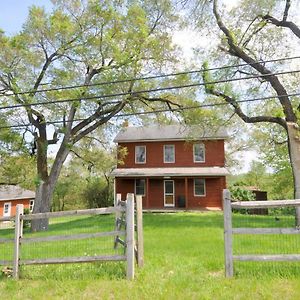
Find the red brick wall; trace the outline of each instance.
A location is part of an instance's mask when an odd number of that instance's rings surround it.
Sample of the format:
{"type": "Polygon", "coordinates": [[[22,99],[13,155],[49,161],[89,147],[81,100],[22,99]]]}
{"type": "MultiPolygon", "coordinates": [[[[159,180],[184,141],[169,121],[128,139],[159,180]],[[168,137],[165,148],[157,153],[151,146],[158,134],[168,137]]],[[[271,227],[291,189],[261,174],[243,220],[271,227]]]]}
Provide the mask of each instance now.
{"type": "MultiPolygon", "coordinates": [[[[194,196],[194,183],[193,178],[188,178],[188,208],[194,208],[215,207],[222,208],[222,192],[226,185],[225,177],[221,177],[217,178],[206,178],[206,196],[194,196]]],[[[147,207],[147,201],[146,197],[143,197],[143,207],[146,208],[164,208],[164,186],[162,178],[158,179],[152,178],[149,181],[149,189],[148,193],[149,201],[149,206],[147,207]]],[[[127,193],[134,193],[134,179],[130,179],[116,178],[116,193],[122,193],[122,199],[125,199],[127,193]]],[[[178,179],[174,179],[175,199],[175,207],[179,207],[177,201],[179,196],[185,196],[185,180],[182,178],[178,179]]]]}
{"type": "Polygon", "coordinates": [[[119,143],[120,147],[127,147],[127,154],[124,160],[124,164],[119,164],[117,168],[139,168],[150,167],[148,168],[157,167],[187,167],[204,166],[202,167],[211,166],[218,166],[223,167],[225,163],[224,144],[224,140],[211,140],[202,142],[205,144],[205,163],[193,163],[193,144],[189,142],[180,141],[172,142],[156,142],[134,143],[119,143]],[[135,145],[146,145],[146,164],[135,164],[135,145]],[[163,149],[164,145],[175,145],[175,163],[164,163],[163,153],[163,149]]]}
{"type": "Polygon", "coordinates": [[[0,201],[0,217],[2,217],[3,216],[4,204],[7,203],[11,202],[11,216],[14,216],[16,212],[16,205],[18,204],[22,204],[24,205],[24,209],[27,208],[29,208],[30,202],[31,201],[27,199],[27,200],[7,200],[0,201]]]}

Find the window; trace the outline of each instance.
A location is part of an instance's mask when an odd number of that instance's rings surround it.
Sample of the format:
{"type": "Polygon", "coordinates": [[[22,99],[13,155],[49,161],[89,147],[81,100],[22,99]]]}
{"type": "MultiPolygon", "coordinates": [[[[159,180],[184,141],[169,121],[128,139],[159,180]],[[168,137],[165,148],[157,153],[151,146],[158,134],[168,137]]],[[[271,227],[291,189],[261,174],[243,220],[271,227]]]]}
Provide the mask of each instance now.
{"type": "Polygon", "coordinates": [[[146,146],[136,146],[135,149],[135,163],[146,163],[146,146]]]}
{"type": "Polygon", "coordinates": [[[6,203],[4,205],[4,213],[5,215],[8,214],[9,210],[9,205],[10,204],[6,203]]]}
{"type": "Polygon", "coordinates": [[[206,194],[205,183],[205,179],[194,179],[194,196],[205,196],[206,194]]]}
{"type": "Polygon", "coordinates": [[[34,200],[30,200],[30,202],[29,209],[31,213],[33,210],[34,204],[34,200]]]}
{"type": "Polygon", "coordinates": [[[175,161],[175,146],[173,145],[164,145],[164,163],[174,163],[175,161]]]}
{"type": "Polygon", "coordinates": [[[136,179],[135,182],[135,194],[138,195],[144,196],[145,194],[145,179],[136,179]]]}
{"type": "Polygon", "coordinates": [[[193,146],[194,162],[205,162],[205,145],[201,143],[197,144],[194,144],[193,146]]]}
{"type": "Polygon", "coordinates": [[[4,203],[3,212],[3,216],[10,216],[11,212],[11,204],[9,201],[8,203],[4,203]]]}

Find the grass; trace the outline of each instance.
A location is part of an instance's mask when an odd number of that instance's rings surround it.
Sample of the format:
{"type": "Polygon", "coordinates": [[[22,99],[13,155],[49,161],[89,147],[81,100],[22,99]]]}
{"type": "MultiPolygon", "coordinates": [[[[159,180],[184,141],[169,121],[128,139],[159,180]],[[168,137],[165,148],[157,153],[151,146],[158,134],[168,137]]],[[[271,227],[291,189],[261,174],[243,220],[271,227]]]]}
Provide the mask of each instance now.
{"type": "MultiPolygon", "coordinates": [[[[144,214],[145,262],[145,267],[137,271],[135,281],[129,282],[124,278],[125,264],[121,262],[117,263],[106,263],[36,266],[22,267],[22,280],[16,281],[8,278],[0,277],[0,299],[144,299],[280,299],[300,299],[300,263],[235,263],[236,276],[231,279],[224,278],[223,247],[223,222],[221,213],[177,213],[175,214],[144,214]]],[[[75,219],[56,220],[50,227],[51,234],[65,234],[69,232],[96,232],[100,228],[104,230],[112,230],[112,220],[108,215],[101,219],[96,217],[75,219]]],[[[292,252],[300,249],[300,242],[296,240],[290,240],[291,236],[276,243],[273,239],[258,237],[251,241],[249,236],[239,236],[234,240],[236,252],[254,251],[280,251],[285,248],[292,252]]],[[[56,245],[52,251],[49,245],[40,243],[34,246],[30,244],[22,246],[22,254],[30,258],[32,254],[41,256],[56,257],[62,255],[75,255],[86,251],[86,245],[77,240],[70,248],[65,245],[56,245]]],[[[255,222],[261,226],[285,227],[292,226],[293,222],[292,217],[281,217],[279,223],[270,217],[260,216],[255,218],[255,222]]],[[[111,251],[111,240],[99,240],[92,251],[111,251]]],[[[252,216],[235,215],[234,220],[235,227],[253,221],[252,216]]],[[[12,232],[3,228],[0,232],[1,237],[10,237],[12,232]]],[[[8,251],[3,252],[0,244],[0,258],[8,254],[8,251]]],[[[26,231],[25,236],[33,235],[26,231]]],[[[50,233],[38,233],[37,236],[50,233]]]]}

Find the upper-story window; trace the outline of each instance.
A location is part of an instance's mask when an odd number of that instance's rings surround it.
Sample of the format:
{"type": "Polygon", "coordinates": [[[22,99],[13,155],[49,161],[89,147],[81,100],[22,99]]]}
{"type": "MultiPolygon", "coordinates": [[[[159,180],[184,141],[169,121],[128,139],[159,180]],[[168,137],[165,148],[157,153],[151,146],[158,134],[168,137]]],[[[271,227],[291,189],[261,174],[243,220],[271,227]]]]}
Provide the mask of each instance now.
{"type": "Polygon", "coordinates": [[[175,161],[175,146],[173,145],[164,145],[164,163],[174,163],[175,161]]]}
{"type": "Polygon", "coordinates": [[[205,162],[205,145],[202,143],[198,143],[193,145],[193,150],[194,162],[205,162]]]}
{"type": "Polygon", "coordinates": [[[140,164],[146,163],[146,146],[135,146],[135,163],[140,164]]]}

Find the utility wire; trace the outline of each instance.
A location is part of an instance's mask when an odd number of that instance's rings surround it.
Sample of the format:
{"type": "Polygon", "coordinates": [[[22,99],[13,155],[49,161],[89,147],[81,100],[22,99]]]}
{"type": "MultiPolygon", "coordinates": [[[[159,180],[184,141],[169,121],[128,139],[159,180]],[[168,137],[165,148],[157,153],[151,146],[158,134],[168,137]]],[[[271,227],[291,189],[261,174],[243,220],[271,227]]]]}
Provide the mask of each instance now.
{"type": "MultiPolygon", "coordinates": [[[[137,112],[118,114],[112,117],[112,118],[116,118],[132,116],[137,115],[145,115],[166,112],[177,112],[179,111],[195,109],[213,107],[230,105],[230,103],[226,102],[215,102],[217,103],[203,104],[192,106],[181,107],[169,109],[160,109],[151,111],[141,112],[137,112]]],[[[294,93],[292,94],[276,96],[269,96],[249,99],[239,100],[236,101],[236,103],[241,103],[259,101],[279,98],[283,96],[300,96],[300,93],[294,93]]],[[[78,122],[83,121],[86,119],[84,118],[77,118],[79,119],[60,121],[50,121],[45,123],[48,125],[65,123],[74,122],[78,122]]],[[[0,129],[17,128],[22,128],[31,126],[33,124],[27,123],[29,124],[1,126],[0,125],[0,129]]]]}
{"type": "MultiPolygon", "coordinates": [[[[264,78],[269,76],[280,75],[290,74],[295,73],[299,73],[300,70],[294,70],[290,71],[285,71],[273,73],[265,74],[257,74],[250,76],[237,78],[225,79],[215,81],[195,83],[188,84],[168,87],[156,88],[137,91],[126,92],[122,92],[113,94],[106,94],[99,96],[93,96],[83,97],[82,99],[76,98],[65,99],[59,100],[39,102],[19,104],[14,105],[2,106],[1,105],[0,110],[11,109],[23,107],[29,107],[36,106],[53,104],[60,103],[80,101],[91,100],[99,99],[112,98],[129,95],[133,96],[145,93],[154,92],[164,91],[178,89],[194,87],[215,84],[231,82],[238,81],[253,79],[258,78],[264,78]]],[[[280,96],[283,97],[284,95],[280,96]]]]}
{"type": "Polygon", "coordinates": [[[96,83],[85,85],[84,84],[76,85],[61,87],[45,89],[37,90],[36,91],[32,90],[21,92],[13,93],[8,95],[2,94],[0,96],[1,97],[17,95],[22,95],[26,94],[39,93],[52,91],[56,91],[86,87],[90,87],[122,83],[128,82],[145,80],[163,78],[174,76],[193,74],[197,73],[201,73],[205,71],[213,71],[226,69],[242,67],[243,66],[254,65],[258,63],[266,63],[298,59],[300,58],[300,56],[294,56],[292,57],[281,58],[266,60],[260,60],[255,63],[244,63],[240,64],[217,67],[210,68],[205,70],[203,69],[173,73],[143,77],[133,78],[121,80],[112,81],[108,81],[96,83]]]}

